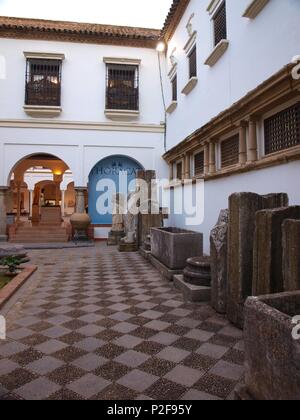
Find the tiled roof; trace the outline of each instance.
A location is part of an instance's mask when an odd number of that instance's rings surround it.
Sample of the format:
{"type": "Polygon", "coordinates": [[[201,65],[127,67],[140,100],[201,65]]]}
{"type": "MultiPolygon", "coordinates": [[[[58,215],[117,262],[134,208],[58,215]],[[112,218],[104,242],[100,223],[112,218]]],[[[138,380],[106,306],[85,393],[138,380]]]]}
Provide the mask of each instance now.
{"type": "Polygon", "coordinates": [[[161,37],[167,42],[168,42],[174,33],[187,7],[190,2],[190,0],[173,0],[173,2],[168,15],[165,21],[161,37]]]}
{"type": "Polygon", "coordinates": [[[0,17],[0,36],[5,37],[32,39],[53,39],[65,41],[101,43],[155,47],[161,32],[161,30],[122,26],[83,23],[59,21],[5,17],[0,17]]]}
{"type": "Polygon", "coordinates": [[[174,33],[176,28],[182,17],[190,0],[174,0],[171,7],[162,30],[143,28],[123,26],[108,25],[85,23],[36,19],[31,19],[0,16],[0,37],[15,38],[55,40],[88,43],[126,45],[133,46],[155,48],[159,39],[162,39],[168,42],[174,33]]]}

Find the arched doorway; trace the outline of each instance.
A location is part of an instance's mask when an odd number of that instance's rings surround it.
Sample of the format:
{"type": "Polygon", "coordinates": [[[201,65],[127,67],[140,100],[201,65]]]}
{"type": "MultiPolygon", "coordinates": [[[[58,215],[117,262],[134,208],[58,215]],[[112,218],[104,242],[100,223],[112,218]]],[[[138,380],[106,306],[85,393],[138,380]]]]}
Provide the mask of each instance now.
{"type": "MultiPolygon", "coordinates": [[[[123,181],[125,179],[127,183],[126,188],[136,177],[137,171],[143,169],[142,165],[130,157],[119,155],[115,155],[104,159],[97,163],[89,174],[88,195],[88,211],[93,225],[110,225],[112,222],[112,208],[105,214],[99,214],[97,207],[97,203],[103,193],[104,194],[108,191],[102,191],[99,187],[101,181],[108,180],[113,182],[115,186],[115,192],[120,192],[121,188],[123,192],[124,185],[120,185],[122,182],[120,176],[121,176],[123,181]]],[[[109,208],[112,202],[112,196],[108,195],[106,206],[109,208]]]]}
{"type": "MultiPolygon", "coordinates": [[[[67,221],[65,217],[65,197],[67,186],[73,182],[73,175],[66,163],[55,156],[43,153],[41,154],[36,154],[25,157],[12,168],[10,182],[10,189],[9,194],[12,198],[8,202],[10,203],[9,212],[15,216],[14,221],[14,227],[9,239],[14,242],[64,242],[68,240],[67,229],[67,221]]],[[[68,201],[75,203],[74,189],[69,191],[69,197],[73,193],[73,199],[68,201]]]]}

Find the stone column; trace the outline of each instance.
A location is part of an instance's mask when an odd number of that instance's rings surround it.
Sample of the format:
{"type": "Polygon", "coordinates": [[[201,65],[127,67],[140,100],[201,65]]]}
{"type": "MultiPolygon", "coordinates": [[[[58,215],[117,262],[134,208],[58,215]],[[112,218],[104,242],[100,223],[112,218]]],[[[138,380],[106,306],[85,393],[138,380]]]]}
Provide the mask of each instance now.
{"type": "Polygon", "coordinates": [[[185,162],[184,179],[190,179],[191,175],[191,157],[190,153],[187,153],[185,156],[185,162]]]}
{"type": "Polygon", "coordinates": [[[174,166],[172,162],[169,164],[169,180],[172,181],[173,181],[174,177],[174,166]]]}
{"type": "Polygon", "coordinates": [[[283,286],[285,292],[300,290],[300,221],[296,220],[291,220],[289,219],[284,222],[282,226],[282,235],[283,239],[282,243],[283,249],[283,257],[282,255],[283,263],[283,286]]]}
{"type": "Polygon", "coordinates": [[[209,143],[209,172],[210,174],[214,174],[216,171],[216,154],[215,150],[216,148],[214,140],[209,143]]]}
{"type": "Polygon", "coordinates": [[[248,151],[248,162],[253,162],[257,161],[258,155],[257,133],[257,123],[256,119],[252,118],[251,118],[249,122],[249,132],[248,151]]]}
{"type": "Polygon", "coordinates": [[[64,218],[65,214],[65,190],[61,190],[61,210],[62,218],[64,218]]]}
{"type": "Polygon", "coordinates": [[[283,269],[282,257],[283,253],[283,247],[282,224],[287,219],[300,220],[300,206],[295,206],[291,207],[279,208],[259,211],[256,215],[256,224],[253,256],[254,260],[253,279],[253,287],[252,292],[254,296],[284,292],[283,269]]]}
{"type": "Polygon", "coordinates": [[[9,188],[6,194],[6,205],[7,213],[13,213],[14,207],[14,192],[12,188],[9,188]]]}
{"type": "Polygon", "coordinates": [[[30,218],[32,218],[32,214],[33,200],[34,191],[33,190],[29,190],[29,210],[30,218]]]}
{"type": "Polygon", "coordinates": [[[6,207],[6,194],[9,188],[5,187],[0,187],[0,242],[7,241],[7,235],[6,231],[7,227],[7,219],[6,212],[7,214],[6,207]]]}
{"type": "Polygon", "coordinates": [[[247,161],[247,142],[246,137],[247,127],[246,122],[242,121],[240,125],[239,132],[239,164],[241,165],[245,165],[247,161]]]}
{"type": "Polygon", "coordinates": [[[213,308],[219,313],[225,314],[227,305],[227,281],[228,275],[227,268],[228,246],[228,234],[229,214],[229,210],[222,210],[219,217],[217,224],[211,232],[210,237],[211,270],[211,303],[213,308]]]}
{"type": "Polygon", "coordinates": [[[85,212],[85,194],[86,188],[84,187],[77,187],[76,189],[75,187],[76,201],[75,213],[80,214],[84,214],[85,212]]]}
{"type": "Polygon", "coordinates": [[[205,143],[204,150],[204,173],[206,176],[209,172],[209,143],[205,143]]]}
{"type": "Polygon", "coordinates": [[[16,182],[17,196],[17,223],[21,222],[20,221],[21,213],[21,182],[17,181],[19,182],[16,182]]]}
{"type": "Polygon", "coordinates": [[[256,213],[261,210],[288,206],[288,196],[285,194],[273,194],[262,196],[252,193],[235,193],[229,197],[229,221],[228,254],[228,274],[227,297],[227,315],[229,320],[238,327],[243,328],[244,320],[244,304],[247,297],[252,296],[253,282],[253,261],[255,229],[255,221],[256,213]]]}

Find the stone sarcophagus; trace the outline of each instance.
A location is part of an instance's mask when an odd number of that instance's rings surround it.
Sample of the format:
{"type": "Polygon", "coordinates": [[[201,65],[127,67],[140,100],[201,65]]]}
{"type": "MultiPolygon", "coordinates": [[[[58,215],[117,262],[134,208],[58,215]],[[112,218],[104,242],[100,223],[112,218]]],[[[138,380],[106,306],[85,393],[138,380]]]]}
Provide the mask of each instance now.
{"type": "Polygon", "coordinates": [[[187,259],[193,257],[198,257],[203,255],[203,234],[191,231],[171,227],[169,228],[151,228],[151,248],[152,256],[156,258],[160,262],[171,270],[183,270],[186,266],[187,259]]]}
{"type": "Polygon", "coordinates": [[[245,332],[246,378],[246,386],[238,390],[238,398],[243,399],[270,400],[300,400],[300,325],[298,324],[300,312],[300,291],[296,291],[258,297],[249,297],[245,305],[245,332]]]}

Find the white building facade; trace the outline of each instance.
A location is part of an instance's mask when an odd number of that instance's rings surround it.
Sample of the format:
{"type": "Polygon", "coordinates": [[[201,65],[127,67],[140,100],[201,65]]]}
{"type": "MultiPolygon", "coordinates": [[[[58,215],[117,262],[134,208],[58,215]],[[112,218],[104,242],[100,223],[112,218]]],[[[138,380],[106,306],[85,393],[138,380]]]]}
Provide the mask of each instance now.
{"type": "MultiPolygon", "coordinates": [[[[104,171],[101,161],[114,172],[115,167],[139,169],[155,170],[159,178],[170,177],[170,187],[175,201],[181,200],[182,186],[185,180],[191,180],[184,188],[187,196],[192,197],[197,180],[204,181],[204,194],[197,206],[203,207],[204,220],[195,225],[188,225],[186,214],[171,214],[168,223],[176,226],[202,231],[205,237],[205,251],[209,252],[209,232],[216,222],[220,210],[227,207],[229,195],[234,192],[249,191],[260,193],[288,192],[292,203],[300,203],[300,196],[296,181],[299,170],[300,146],[300,101],[298,64],[300,39],[299,27],[300,3],[294,0],[175,0],[162,31],[50,22],[8,18],[0,18],[0,186],[4,189],[10,186],[12,174],[18,164],[28,157],[36,155],[54,156],[64,162],[72,174],[75,189],[87,188],[91,180],[91,173],[104,171]],[[32,80],[30,74],[44,61],[58,65],[52,82],[60,86],[60,103],[36,104],[35,88],[27,84],[39,81],[39,74],[32,80]],[[166,50],[158,55],[156,48],[158,41],[164,41],[166,50]]],[[[108,219],[94,218],[95,238],[105,237],[110,224],[108,219]]],[[[89,190],[90,199],[88,205],[90,213],[96,199],[89,190]]],[[[50,80],[55,66],[50,67],[50,80]]]]}

